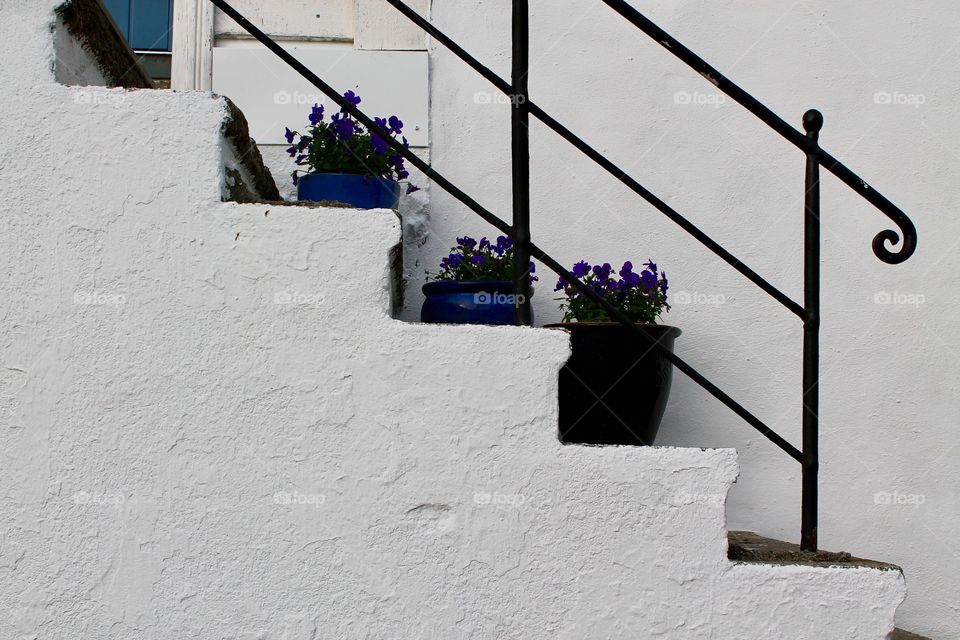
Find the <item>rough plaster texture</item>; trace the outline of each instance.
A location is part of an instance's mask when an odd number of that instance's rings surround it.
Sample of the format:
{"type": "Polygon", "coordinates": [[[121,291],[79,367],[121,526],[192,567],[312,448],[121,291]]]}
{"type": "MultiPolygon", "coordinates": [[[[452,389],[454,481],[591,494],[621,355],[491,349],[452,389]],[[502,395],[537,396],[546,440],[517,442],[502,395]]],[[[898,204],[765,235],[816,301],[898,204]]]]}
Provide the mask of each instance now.
{"type": "MultiPolygon", "coordinates": [[[[955,121],[960,82],[956,46],[960,4],[953,2],[720,0],[637,0],[633,4],[799,128],[804,111],[815,106],[826,114],[822,143],[914,217],[921,239],[915,258],[897,267],[880,264],[869,248],[875,233],[891,227],[884,217],[831,176],[823,182],[822,486],[820,539],[823,546],[902,565],[910,582],[910,595],[899,615],[900,626],[939,639],[960,640],[960,472],[957,467],[960,363],[958,275],[960,132],[955,121]]],[[[531,94],[540,105],[612,159],[796,301],[802,301],[803,155],[600,2],[532,1],[531,94]]],[[[663,216],[536,122],[532,127],[532,229],[535,242],[563,263],[655,259],[671,277],[674,306],[665,320],[685,331],[676,344],[679,354],[797,445],[800,441],[800,322],[663,216]]],[[[658,442],[668,445],[737,447],[743,470],[729,503],[730,526],[799,542],[800,467],[684,376],[677,376],[658,442]]],[[[510,218],[509,109],[485,81],[438,47],[432,53],[432,156],[435,166],[495,213],[510,218]]],[[[505,78],[509,77],[510,10],[507,0],[433,0],[432,21],[505,78]]],[[[437,188],[431,194],[430,235],[421,249],[407,246],[407,260],[430,268],[460,234],[488,235],[491,229],[437,188]]],[[[538,323],[558,321],[552,278],[544,278],[533,300],[538,323]]],[[[422,301],[417,278],[411,277],[404,318],[416,318],[422,301]]]]}
{"type": "Polygon", "coordinates": [[[408,324],[390,318],[388,255],[401,236],[394,213],[223,203],[222,102],[208,94],[68,88],[53,83],[50,2],[7,2],[0,13],[0,73],[9,91],[0,123],[0,301],[0,613],[1,638],[347,638],[758,638],[882,640],[906,591],[900,571],[748,565],[727,562],[723,501],[738,472],[733,450],[561,446],[556,436],[556,380],[569,348],[564,333],[536,329],[444,327],[408,324]],[[77,91],[92,92],[98,99],[78,103],[77,91]],[[55,154],[21,153],[37,147],[57,149],[55,154]]]}
{"type": "MultiPolygon", "coordinates": [[[[411,174],[409,181],[421,189],[411,194],[402,193],[399,208],[402,223],[403,245],[403,268],[400,275],[409,291],[422,286],[425,270],[434,270],[435,266],[432,259],[423,263],[420,248],[431,236],[432,221],[429,207],[431,188],[430,182],[422,172],[408,165],[411,174]]],[[[287,146],[267,145],[259,145],[265,164],[273,176],[283,199],[290,201],[296,201],[296,188],[292,183],[290,175],[295,166],[286,151],[287,146]]],[[[429,162],[430,157],[429,149],[420,148],[414,150],[420,157],[429,162]]]]}

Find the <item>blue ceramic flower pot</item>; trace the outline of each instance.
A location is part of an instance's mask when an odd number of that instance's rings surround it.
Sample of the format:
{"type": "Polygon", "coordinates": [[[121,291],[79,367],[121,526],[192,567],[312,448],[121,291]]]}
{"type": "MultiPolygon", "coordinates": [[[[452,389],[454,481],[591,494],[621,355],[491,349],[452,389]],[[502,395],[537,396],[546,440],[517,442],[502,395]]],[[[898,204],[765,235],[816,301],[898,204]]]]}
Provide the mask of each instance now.
{"type": "Polygon", "coordinates": [[[322,173],[303,176],[298,181],[298,199],[302,201],[334,201],[346,204],[356,208],[367,209],[381,208],[396,209],[400,199],[400,184],[387,179],[351,174],[322,173]]]}
{"type": "Polygon", "coordinates": [[[437,281],[425,284],[422,289],[426,297],[421,312],[421,320],[425,323],[456,324],[514,325],[514,308],[513,283],[508,281],[437,281]]]}

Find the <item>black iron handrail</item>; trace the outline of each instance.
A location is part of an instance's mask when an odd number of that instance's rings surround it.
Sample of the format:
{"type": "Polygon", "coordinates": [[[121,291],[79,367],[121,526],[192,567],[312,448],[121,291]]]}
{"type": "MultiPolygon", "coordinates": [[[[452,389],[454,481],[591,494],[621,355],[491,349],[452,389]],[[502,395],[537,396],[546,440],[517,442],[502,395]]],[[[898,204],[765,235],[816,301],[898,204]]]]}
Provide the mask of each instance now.
{"type": "MultiPolygon", "coordinates": [[[[511,97],[511,103],[524,103],[529,113],[566,140],[588,157],[668,217],[714,253],[799,317],[803,317],[804,311],[802,307],[780,291],[671,207],[541,108],[528,97],[511,97]]],[[[434,26],[401,0],[385,0],[437,41],[442,44],[507,96],[514,96],[513,86],[480,62],[451,38],[434,26]]]]}
{"type": "Polygon", "coordinates": [[[735,101],[740,104],[788,141],[805,153],[812,152],[823,166],[892,220],[901,229],[901,236],[891,230],[885,230],[874,237],[873,248],[878,258],[889,264],[898,264],[907,260],[916,251],[917,233],[914,224],[903,211],[874,189],[864,180],[817,144],[815,139],[798,131],[770,109],[650,20],[624,0],[600,0],[641,30],[735,101]],[[898,251],[892,252],[886,248],[885,243],[897,244],[902,238],[902,245],[898,251]]]}
{"type": "Polygon", "coordinates": [[[223,0],[209,0],[370,131],[384,139],[391,148],[437,184],[493,226],[512,237],[515,244],[515,292],[520,295],[516,316],[517,324],[530,324],[529,294],[530,286],[529,259],[533,256],[605,310],[615,320],[628,327],[652,349],[657,349],[677,368],[803,465],[803,492],[801,546],[808,551],[817,549],[819,331],[820,317],[820,214],[819,169],[822,164],[898,224],[903,237],[889,229],[875,236],[873,247],[879,259],[894,265],[909,258],[916,248],[916,229],[903,212],[819,146],[818,138],[824,117],[813,109],[804,115],[804,136],[764,106],[622,0],[602,0],[644,31],[807,154],[804,227],[804,306],[786,296],[608,159],[532,102],[528,94],[529,48],[529,19],[528,0],[513,0],[513,49],[512,82],[506,82],[400,0],[385,0],[511,98],[513,190],[513,225],[497,217],[398,141],[223,0]],[[654,337],[623,314],[531,241],[529,229],[530,200],[529,181],[529,115],[533,115],[630,188],[734,268],[804,321],[803,376],[803,452],[796,448],[674,353],[663,347],[654,337]],[[884,244],[903,241],[899,251],[891,253],[884,244]]]}

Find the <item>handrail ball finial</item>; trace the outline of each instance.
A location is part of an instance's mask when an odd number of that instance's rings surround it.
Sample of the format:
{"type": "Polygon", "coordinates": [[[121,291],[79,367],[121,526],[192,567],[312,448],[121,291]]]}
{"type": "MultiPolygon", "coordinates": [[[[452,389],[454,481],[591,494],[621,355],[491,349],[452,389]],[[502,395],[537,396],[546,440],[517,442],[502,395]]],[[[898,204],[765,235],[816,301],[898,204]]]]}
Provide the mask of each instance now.
{"type": "Polygon", "coordinates": [[[819,133],[824,124],[824,118],[822,113],[815,109],[810,109],[804,114],[803,123],[804,128],[807,133],[819,133]]]}

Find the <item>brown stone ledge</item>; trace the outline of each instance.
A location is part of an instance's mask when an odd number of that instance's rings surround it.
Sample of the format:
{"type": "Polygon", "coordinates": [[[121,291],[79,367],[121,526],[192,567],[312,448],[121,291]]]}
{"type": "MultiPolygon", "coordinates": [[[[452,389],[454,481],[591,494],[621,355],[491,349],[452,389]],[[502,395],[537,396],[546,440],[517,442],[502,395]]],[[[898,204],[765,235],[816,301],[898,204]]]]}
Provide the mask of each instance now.
{"type": "Polygon", "coordinates": [[[234,159],[240,166],[240,176],[234,176],[234,183],[230,199],[239,202],[270,201],[280,201],[281,197],[273,176],[265,165],[257,143],[250,137],[248,123],[244,115],[229,98],[224,98],[227,105],[227,116],[222,126],[223,135],[233,150],[234,159]],[[243,179],[243,186],[237,183],[238,177],[243,179]]]}
{"type": "Polygon", "coordinates": [[[153,81],[140,64],[111,16],[100,0],[68,0],[56,8],[56,12],[69,32],[93,57],[111,87],[138,88],[148,89],[154,87],[153,81]]]}
{"type": "Polygon", "coordinates": [[[755,563],[831,567],[864,567],[885,570],[901,571],[899,566],[855,557],[848,553],[823,551],[812,552],[802,551],[798,545],[761,536],[753,532],[731,531],[728,535],[728,558],[735,561],[755,563]]]}

